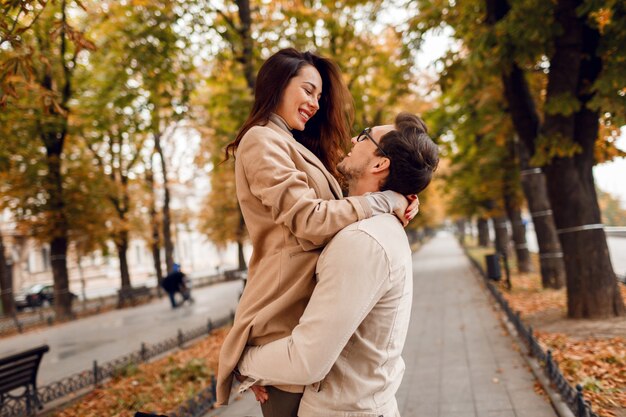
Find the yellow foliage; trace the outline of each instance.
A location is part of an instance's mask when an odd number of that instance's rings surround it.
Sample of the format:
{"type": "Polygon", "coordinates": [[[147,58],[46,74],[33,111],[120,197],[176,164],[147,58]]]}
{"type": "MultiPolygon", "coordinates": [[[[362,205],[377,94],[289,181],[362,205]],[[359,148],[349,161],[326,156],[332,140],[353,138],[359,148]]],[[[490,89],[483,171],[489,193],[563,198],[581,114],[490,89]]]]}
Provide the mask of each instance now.
{"type": "Polygon", "coordinates": [[[601,34],[604,34],[606,26],[610,24],[612,20],[612,9],[603,8],[591,13],[591,18],[595,20],[598,26],[598,30],[599,30],[601,34]]]}

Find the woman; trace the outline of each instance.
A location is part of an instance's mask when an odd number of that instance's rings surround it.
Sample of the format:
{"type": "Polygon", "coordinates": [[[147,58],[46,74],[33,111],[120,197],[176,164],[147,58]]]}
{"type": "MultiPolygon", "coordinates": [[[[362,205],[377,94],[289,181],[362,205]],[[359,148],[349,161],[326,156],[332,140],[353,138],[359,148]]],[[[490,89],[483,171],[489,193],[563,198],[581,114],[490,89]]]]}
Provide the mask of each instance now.
{"type": "MultiPolygon", "coordinates": [[[[237,195],[253,247],[246,287],[237,309],[234,324],[221,349],[218,373],[217,404],[227,404],[234,371],[246,344],[261,345],[290,334],[301,316],[313,290],[315,266],[322,247],[340,230],[351,223],[379,214],[397,211],[403,214],[407,204],[405,197],[389,191],[364,196],[343,198],[340,186],[335,177],[337,164],[342,156],[342,144],[349,140],[352,115],[352,99],[337,66],[329,60],[308,52],[301,53],[293,49],[284,49],[271,56],[262,66],[258,74],[252,111],[233,142],[226,148],[226,158],[234,154],[237,195]]],[[[262,404],[264,415],[292,415],[297,409],[303,386],[281,386],[270,389],[269,401],[262,404]],[[293,410],[275,413],[269,409],[277,404],[293,410]]],[[[417,213],[417,204],[407,208],[408,220],[417,213]]]]}

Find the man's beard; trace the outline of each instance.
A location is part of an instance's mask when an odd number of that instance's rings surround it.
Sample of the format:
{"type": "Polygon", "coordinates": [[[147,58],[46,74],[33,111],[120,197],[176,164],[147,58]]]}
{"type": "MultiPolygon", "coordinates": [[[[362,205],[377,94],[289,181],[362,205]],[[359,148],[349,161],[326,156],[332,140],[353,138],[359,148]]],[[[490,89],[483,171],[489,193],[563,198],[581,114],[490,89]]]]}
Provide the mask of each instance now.
{"type": "Polygon", "coordinates": [[[363,165],[356,167],[348,167],[346,163],[346,157],[337,165],[337,171],[342,174],[349,188],[350,184],[351,185],[356,183],[362,176],[368,163],[361,164],[363,165]]]}

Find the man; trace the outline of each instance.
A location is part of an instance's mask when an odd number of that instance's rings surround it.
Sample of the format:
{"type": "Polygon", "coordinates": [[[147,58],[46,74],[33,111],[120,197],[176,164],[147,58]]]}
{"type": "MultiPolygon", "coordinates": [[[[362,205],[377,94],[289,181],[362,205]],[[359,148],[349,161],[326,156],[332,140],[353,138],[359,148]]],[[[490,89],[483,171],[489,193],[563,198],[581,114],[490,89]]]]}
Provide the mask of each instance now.
{"type": "Polygon", "coordinates": [[[173,266],[173,271],[164,278],[161,284],[162,288],[167,292],[173,309],[178,307],[175,297],[176,292],[180,292],[183,298],[183,304],[186,300],[193,304],[193,300],[190,295],[190,291],[186,284],[185,280],[186,276],[181,270],[180,265],[175,263],[173,266]]]}
{"type": "MultiPolygon", "coordinates": [[[[290,336],[261,346],[247,348],[239,363],[238,371],[247,377],[241,389],[245,389],[254,384],[265,385],[295,384],[307,385],[299,406],[298,416],[399,416],[395,396],[404,372],[404,363],[400,355],[405,341],[410,315],[412,295],[412,263],[410,247],[401,223],[392,215],[381,215],[357,222],[340,231],[324,249],[317,264],[315,289],[302,317],[290,336]]],[[[416,194],[426,188],[438,163],[438,148],[426,133],[426,127],[419,117],[403,112],[396,117],[395,124],[366,129],[353,140],[353,149],[337,167],[346,178],[351,196],[390,189],[405,195],[416,194]]],[[[263,401],[268,398],[266,392],[256,390],[257,397],[263,401]]]]}

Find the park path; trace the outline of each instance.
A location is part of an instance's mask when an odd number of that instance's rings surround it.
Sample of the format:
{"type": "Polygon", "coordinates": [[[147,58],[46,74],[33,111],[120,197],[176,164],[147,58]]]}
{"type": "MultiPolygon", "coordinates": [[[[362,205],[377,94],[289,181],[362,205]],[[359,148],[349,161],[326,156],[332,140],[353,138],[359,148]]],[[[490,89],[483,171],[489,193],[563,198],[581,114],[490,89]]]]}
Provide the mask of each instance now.
{"type": "Polygon", "coordinates": [[[172,311],[168,297],[141,306],[111,311],[47,328],[33,330],[23,334],[0,339],[0,358],[5,356],[43,344],[48,344],[51,350],[43,356],[38,376],[38,385],[42,386],[81,371],[91,369],[95,359],[101,364],[140,349],[141,343],[153,344],[176,336],[179,329],[183,331],[188,331],[207,324],[209,319],[216,320],[223,318],[235,309],[242,286],[241,281],[231,281],[191,290],[195,301],[193,305],[186,304],[172,311]]]}
{"type": "MultiPolygon", "coordinates": [[[[527,367],[513,340],[502,326],[492,300],[453,236],[445,232],[441,232],[414,254],[414,294],[411,324],[403,354],[406,365],[406,372],[397,396],[401,417],[556,417],[555,413],[548,401],[534,391],[535,378],[527,367]]],[[[206,416],[235,417],[262,417],[251,393],[247,393],[227,407],[212,411],[206,416]]]]}

